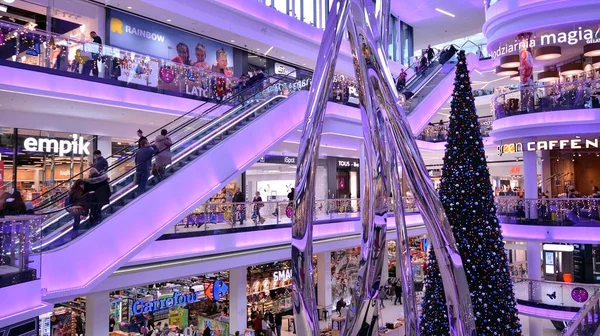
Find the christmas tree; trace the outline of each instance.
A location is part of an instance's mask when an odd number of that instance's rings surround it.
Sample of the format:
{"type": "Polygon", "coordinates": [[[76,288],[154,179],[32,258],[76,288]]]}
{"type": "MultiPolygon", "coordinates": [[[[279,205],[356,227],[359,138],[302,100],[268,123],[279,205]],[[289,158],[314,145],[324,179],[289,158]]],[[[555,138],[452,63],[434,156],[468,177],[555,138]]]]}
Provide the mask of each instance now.
{"type": "MultiPolygon", "coordinates": [[[[470,290],[478,336],[506,336],[521,335],[521,330],[501,229],[497,218],[489,172],[479,126],[470,82],[465,53],[461,50],[456,68],[456,77],[451,105],[450,122],[444,159],[442,178],[440,188],[440,197],[453,232],[461,255],[470,290]]],[[[421,326],[421,335],[432,336],[449,335],[445,299],[439,270],[434,253],[430,252],[427,269],[421,326]]]]}

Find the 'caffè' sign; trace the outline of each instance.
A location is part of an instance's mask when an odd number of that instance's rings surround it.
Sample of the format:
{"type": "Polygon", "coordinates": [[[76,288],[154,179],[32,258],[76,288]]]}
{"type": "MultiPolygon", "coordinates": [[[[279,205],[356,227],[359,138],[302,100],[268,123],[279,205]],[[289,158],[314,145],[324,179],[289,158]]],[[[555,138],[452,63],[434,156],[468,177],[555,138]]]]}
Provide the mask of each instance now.
{"type": "Polygon", "coordinates": [[[565,149],[577,150],[584,149],[598,149],[600,144],[600,139],[586,139],[576,138],[574,139],[550,140],[535,141],[524,143],[511,143],[498,146],[498,156],[502,156],[504,154],[520,153],[524,151],[562,150],[565,149]]]}

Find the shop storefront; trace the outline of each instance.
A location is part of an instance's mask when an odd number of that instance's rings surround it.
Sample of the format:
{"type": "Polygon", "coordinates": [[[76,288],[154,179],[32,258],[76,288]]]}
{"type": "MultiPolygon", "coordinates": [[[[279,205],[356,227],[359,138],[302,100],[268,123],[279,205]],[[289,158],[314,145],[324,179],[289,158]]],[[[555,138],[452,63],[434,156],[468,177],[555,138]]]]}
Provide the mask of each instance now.
{"type": "Polygon", "coordinates": [[[132,288],[111,293],[110,302],[110,324],[115,326],[110,330],[111,336],[126,335],[140,335],[145,330],[159,329],[186,334],[188,330],[193,331],[198,329],[201,333],[208,327],[212,331],[212,335],[223,336],[229,335],[229,305],[228,301],[229,287],[229,272],[224,272],[188,278],[150,286],[132,288]]]}
{"type": "MultiPolygon", "coordinates": [[[[22,193],[25,200],[31,200],[48,190],[77,175],[89,166],[90,155],[93,151],[92,136],[88,135],[23,129],[1,128],[0,137],[0,172],[1,188],[5,191],[11,192],[14,187],[22,193]]],[[[70,188],[66,184],[64,188],[70,188]]]]}
{"type": "Polygon", "coordinates": [[[85,335],[86,311],[86,298],[77,298],[73,301],[67,302],[55,305],[53,311],[39,316],[39,336],[60,336],[81,335],[85,335]]]}
{"type": "Polygon", "coordinates": [[[360,163],[358,159],[349,158],[327,157],[327,168],[328,172],[327,176],[328,186],[328,198],[342,199],[345,198],[353,199],[360,198],[360,163]]]}

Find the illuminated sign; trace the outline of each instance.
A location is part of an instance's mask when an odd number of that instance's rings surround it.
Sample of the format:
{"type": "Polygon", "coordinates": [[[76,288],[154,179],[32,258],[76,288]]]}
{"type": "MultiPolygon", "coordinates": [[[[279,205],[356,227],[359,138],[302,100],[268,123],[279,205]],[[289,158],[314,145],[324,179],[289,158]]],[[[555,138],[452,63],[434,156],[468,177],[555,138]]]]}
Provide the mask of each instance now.
{"type": "Polygon", "coordinates": [[[514,42],[501,42],[499,46],[492,51],[491,55],[493,59],[509,54],[517,52],[521,49],[525,49],[528,47],[533,48],[537,46],[556,45],[565,44],[570,46],[585,42],[586,44],[595,43],[600,41],[599,30],[600,32],[600,23],[597,27],[589,28],[592,24],[587,24],[585,28],[580,26],[576,29],[572,30],[567,30],[568,28],[559,29],[551,31],[546,31],[542,33],[538,33],[527,42],[527,40],[521,41],[515,39],[514,42]]]}
{"type": "Polygon", "coordinates": [[[291,271],[291,269],[285,269],[287,270],[282,270],[273,272],[273,281],[286,281],[292,278],[291,271]]]}
{"type": "Polygon", "coordinates": [[[29,137],[24,140],[24,150],[30,152],[37,152],[56,153],[60,156],[65,156],[71,153],[78,155],[90,155],[89,148],[90,142],[85,140],[84,138],[76,134],[72,134],[73,140],[61,140],[45,138],[37,138],[29,137]]]}
{"type": "Polygon", "coordinates": [[[146,302],[142,300],[138,300],[134,303],[132,307],[132,311],[135,315],[139,315],[143,313],[148,313],[166,309],[176,306],[181,306],[198,301],[198,293],[196,292],[185,294],[179,292],[175,292],[173,296],[168,298],[163,298],[152,301],[146,302]]]}
{"type": "Polygon", "coordinates": [[[357,168],[359,167],[359,163],[356,161],[350,161],[338,160],[338,167],[348,167],[357,168]]]}
{"type": "Polygon", "coordinates": [[[215,282],[210,284],[206,287],[205,292],[206,297],[213,301],[217,301],[221,299],[224,299],[228,292],[228,287],[226,283],[222,280],[216,280],[215,282]]]}
{"type": "Polygon", "coordinates": [[[523,150],[530,151],[564,149],[571,149],[575,150],[580,149],[598,149],[600,144],[598,139],[586,139],[577,138],[573,139],[553,140],[546,140],[527,142],[525,146],[521,143],[515,143],[505,144],[498,146],[498,156],[502,156],[504,154],[519,153],[525,151],[523,150]]]}

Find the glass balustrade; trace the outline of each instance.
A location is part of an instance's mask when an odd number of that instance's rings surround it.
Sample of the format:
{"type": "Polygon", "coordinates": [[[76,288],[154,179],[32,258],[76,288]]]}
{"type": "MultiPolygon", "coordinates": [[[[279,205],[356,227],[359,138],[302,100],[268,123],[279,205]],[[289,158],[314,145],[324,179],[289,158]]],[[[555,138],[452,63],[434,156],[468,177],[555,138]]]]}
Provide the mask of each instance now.
{"type": "MultiPolygon", "coordinates": [[[[431,124],[425,127],[421,133],[416,139],[429,142],[446,142],[449,129],[449,123],[443,123],[441,124],[431,124]]],[[[482,137],[488,137],[492,129],[492,124],[493,120],[490,116],[485,118],[480,118],[478,121],[482,137]]]]}
{"type": "Polygon", "coordinates": [[[589,78],[566,83],[562,83],[525,86],[515,90],[495,96],[493,100],[493,107],[496,120],[510,116],[543,112],[581,109],[600,108],[599,100],[600,96],[600,79],[589,78]]]}
{"type": "Polygon", "coordinates": [[[581,226],[585,227],[596,226],[600,226],[600,198],[566,198],[524,199],[507,196],[499,196],[497,199],[497,212],[500,223],[509,224],[544,225],[553,226],[581,226]]]}
{"type": "Polygon", "coordinates": [[[600,285],[576,283],[558,282],[541,280],[523,279],[514,282],[514,292],[516,298],[519,303],[531,303],[548,306],[555,306],[564,309],[576,311],[585,305],[600,288],[600,285]]]}
{"type": "Polygon", "coordinates": [[[0,288],[39,279],[40,275],[41,255],[32,259],[32,252],[33,242],[39,240],[40,234],[39,229],[42,222],[42,216],[28,215],[26,216],[9,216],[0,218],[0,288]]]}

